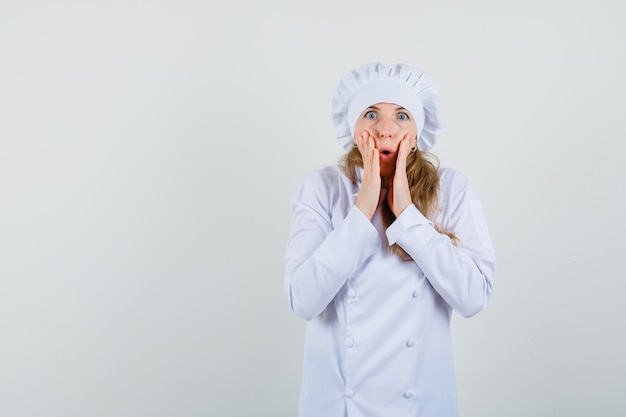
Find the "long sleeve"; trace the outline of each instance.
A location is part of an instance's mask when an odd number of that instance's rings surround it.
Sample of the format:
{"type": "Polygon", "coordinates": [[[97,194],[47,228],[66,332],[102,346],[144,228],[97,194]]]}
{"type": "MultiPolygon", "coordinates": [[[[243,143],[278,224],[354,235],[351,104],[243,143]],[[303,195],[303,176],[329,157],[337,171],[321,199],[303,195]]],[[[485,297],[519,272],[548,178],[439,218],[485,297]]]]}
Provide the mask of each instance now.
{"type": "Polygon", "coordinates": [[[304,181],[292,200],[292,223],[285,256],[285,292],[294,313],[308,321],[322,312],[333,299],[344,284],[381,245],[379,234],[371,223],[357,207],[347,198],[339,198],[343,189],[338,180],[339,172],[330,170],[313,171],[304,181]],[[333,215],[333,209],[340,199],[342,204],[351,204],[344,219],[333,215]]]}
{"type": "Polygon", "coordinates": [[[432,222],[423,216],[414,205],[410,205],[387,230],[389,245],[396,243],[404,249],[419,266],[437,293],[456,311],[464,317],[469,317],[484,309],[491,297],[496,260],[494,251],[480,203],[474,193],[468,180],[456,170],[445,170],[442,179],[440,198],[443,211],[441,224],[444,229],[453,231],[460,240],[459,246],[455,246],[447,235],[440,234],[436,231],[432,222]]]}

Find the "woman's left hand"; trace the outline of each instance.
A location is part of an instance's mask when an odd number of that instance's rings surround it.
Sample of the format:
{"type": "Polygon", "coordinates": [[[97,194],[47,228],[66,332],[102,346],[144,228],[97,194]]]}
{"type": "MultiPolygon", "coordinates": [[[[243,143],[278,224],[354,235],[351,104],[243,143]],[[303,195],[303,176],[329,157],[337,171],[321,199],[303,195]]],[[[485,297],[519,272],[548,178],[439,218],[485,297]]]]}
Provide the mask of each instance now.
{"type": "Polygon", "coordinates": [[[397,217],[412,203],[406,170],[406,161],[412,146],[412,140],[406,137],[400,142],[394,175],[387,177],[388,185],[388,192],[387,197],[389,206],[396,217],[397,217]]]}

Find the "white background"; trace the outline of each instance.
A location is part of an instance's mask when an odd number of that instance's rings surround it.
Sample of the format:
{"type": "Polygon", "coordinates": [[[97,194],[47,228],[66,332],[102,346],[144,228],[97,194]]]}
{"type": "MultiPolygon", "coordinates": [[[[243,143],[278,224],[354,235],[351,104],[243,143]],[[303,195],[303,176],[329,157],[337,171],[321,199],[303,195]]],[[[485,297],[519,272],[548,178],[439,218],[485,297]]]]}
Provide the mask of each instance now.
{"type": "Polygon", "coordinates": [[[187,0],[59,1],[0,2],[0,417],[106,416],[296,416],[305,323],[290,312],[283,291],[283,254],[290,222],[289,199],[307,171],[335,162],[341,154],[330,119],[330,99],[339,77],[366,62],[403,63],[424,68],[437,85],[446,130],[433,150],[444,165],[458,168],[470,178],[482,201],[498,255],[495,295],[487,310],[472,319],[453,318],[453,326],[461,417],[626,415],[626,350],[624,310],[625,169],[626,109],[624,1],[410,1],[212,2],[187,0]]]}

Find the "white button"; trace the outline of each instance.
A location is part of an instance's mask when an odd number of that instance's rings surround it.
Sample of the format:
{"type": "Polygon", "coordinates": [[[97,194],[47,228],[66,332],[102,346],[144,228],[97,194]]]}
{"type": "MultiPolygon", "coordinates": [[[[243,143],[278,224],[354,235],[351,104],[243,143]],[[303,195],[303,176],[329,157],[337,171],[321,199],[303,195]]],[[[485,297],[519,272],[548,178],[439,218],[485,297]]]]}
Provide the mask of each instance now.
{"type": "Polygon", "coordinates": [[[408,339],[407,343],[406,343],[408,347],[412,347],[415,346],[416,342],[417,341],[413,338],[409,338],[411,339],[408,339]]]}
{"type": "Polygon", "coordinates": [[[350,338],[346,338],[346,346],[348,347],[352,347],[356,344],[355,343],[354,339],[350,338]]]}
{"type": "Polygon", "coordinates": [[[412,294],[413,298],[417,298],[419,294],[419,291],[418,290],[414,290],[412,294]]]}
{"type": "Polygon", "coordinates": [[[410,390],[408,390],[404,392],[404,397],[408,399],[412,398],[414,396],[414,392],[410,390]]]}
{"type": "Polygon", "coordinates": [[[348,296],[351,298],[357,297],[356,296],[357,293],[356,290],[351,288],[348,292],[348,296]]]}
{"type": "Polygon", "coordinates": [[[345,392],[345,396],[348,398],[353,398],[355,394],[353,390],[351,389],[347,389],[345,392]]]}

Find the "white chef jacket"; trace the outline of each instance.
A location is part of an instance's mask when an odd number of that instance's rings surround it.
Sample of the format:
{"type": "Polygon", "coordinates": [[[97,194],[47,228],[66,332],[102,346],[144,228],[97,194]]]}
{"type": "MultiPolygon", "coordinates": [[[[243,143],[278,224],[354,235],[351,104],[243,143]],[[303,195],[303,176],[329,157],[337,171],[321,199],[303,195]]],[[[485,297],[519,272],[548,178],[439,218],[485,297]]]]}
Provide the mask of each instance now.
{"type": "Polygon", "coordinates": [[[359,181],[355,184],[336,166],[309,172],[292,201],[292,226],[286,250],[285,291],[292,310],[307,321],[303,370],[299,408],[299,417],[448,417],[457,415],[456,390],[450,332],[450,319],[452,309],[465,317],[473,316],[485,307],[492,293],[495,264],[495,254],[480,204],[465,176],[453,169],[439,169],[440,181],[439,202],[441,211],[436,220],[443,229],[453,231],[461,242],[455,247],[448,236],[438,233],[431,222],[412,204],[385,230],[379,208],[371,221],[354,205],[361,184],[362,170],[358,170],[359,181]],[[388,250],[395,242],[412,257],[413,261],[404,261],[388,250]]]}

